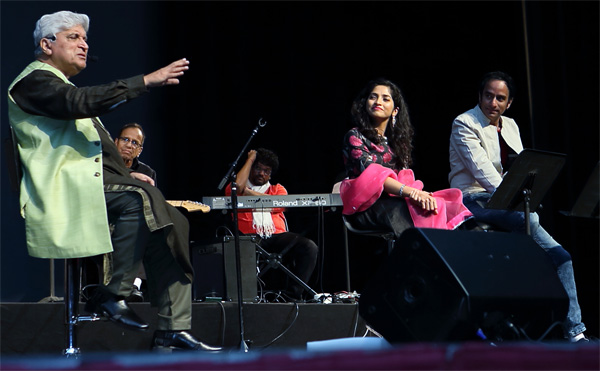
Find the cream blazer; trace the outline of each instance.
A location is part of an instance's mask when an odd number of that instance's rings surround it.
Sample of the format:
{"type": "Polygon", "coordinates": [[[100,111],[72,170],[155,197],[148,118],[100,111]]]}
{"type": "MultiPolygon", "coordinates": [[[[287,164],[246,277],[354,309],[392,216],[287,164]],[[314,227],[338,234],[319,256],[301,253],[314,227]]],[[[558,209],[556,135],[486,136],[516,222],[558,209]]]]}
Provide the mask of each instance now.
{"type": "MultiPolygon", "coordinates": [[[[464,193],[494,192],[501,182],[504,174],[501,163],[500,144],[496,126],[490,125],[490,121],[477,105],[476,107],[458,116],[453,122],[450,139],[449,156],[451,169],[448,177],[451,188],[458,188],[464,193]]],[[[501,116],[502,126],[501,135],[509,147],[519,154],[523,149],[518,126],[512,118],[501,116]]]]}

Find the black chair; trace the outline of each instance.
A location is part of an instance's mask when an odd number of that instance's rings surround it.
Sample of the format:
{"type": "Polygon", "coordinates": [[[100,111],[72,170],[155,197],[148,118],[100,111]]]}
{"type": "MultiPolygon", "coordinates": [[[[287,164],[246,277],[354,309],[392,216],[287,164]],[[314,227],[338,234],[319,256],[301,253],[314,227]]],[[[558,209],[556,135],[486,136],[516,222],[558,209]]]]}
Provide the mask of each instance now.
{"type": "Polygon", "coordinates": [[[393,232],[388,230],[367,230],[355,228],[348,220],[344,215],[342,215],[344,226],[345,259],[346,269],[346,277],[347,291],[351,293],[350,265],[349,259],[348,236],[348,231],[360,235],[377,237],[382,238],[386,241],[387,245],[387,254],[389,255],[394,248],[395,240],[395,236],[393,232]]]}
{"type": "MultiPolygon", "coordinates": [[[[350,264],[349,257],[348,231],[360,235],[377,237],[382,238],[387,242],[387,254],[389,255],[394,247],[395,239],[394,232],[387,230],[366,230],[354,227],[346,217],[342,215],[344,227],[344,236],[345,258],[347,291],[351,292],[350,264]]],[[[342,181],[338,181],[332,188],[332,193],[340,193],[340,188],[342,181]]]]}
{"type": "MultiPolygon", "coordinates": [[[[79,314],[81,266],[81,258],[72,258],[70,259],[65,259],[64,300],[65,306],[65,333],[63,355],[69,356],[76,356],[80,354],[80,350],[77,346],[77,324],[81,322],[94,321],[102,319],[97,316],[83,316],[79,314]]],[[[5,152],[8,163],[9,176],[12,190],[18,193],[22,174],[22,169],[18,150],[12,128],[10,126],[10,135],[5,141],[5,152]]],[[[51,269],[51,290],[50,301],[56,301],[54,295],[54,271],[53,267],[54,259],[50,259],[51,269]]]]}

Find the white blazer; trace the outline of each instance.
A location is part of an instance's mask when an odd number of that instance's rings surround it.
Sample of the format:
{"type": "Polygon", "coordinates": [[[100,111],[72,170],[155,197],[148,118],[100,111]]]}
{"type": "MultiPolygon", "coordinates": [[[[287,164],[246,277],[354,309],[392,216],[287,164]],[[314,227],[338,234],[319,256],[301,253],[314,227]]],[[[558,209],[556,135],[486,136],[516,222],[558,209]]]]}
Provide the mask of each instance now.
{"type": "MultiPolygon", "coordinates": [[[[496,125],[490,125],[490,121],[478,106],[460,115],[454,120],[450,137],[449,156],[451,168],[448,179],[452,188],[458,188],[464,193],[494,192],[501,182],[504,174],[501,162],[500,144],[496,125]]],[[[523,150],[518,126],[514,120],[505,116],[501,116],[502,129],[501,134],[508,146],[518,154],[523,150]]]]}

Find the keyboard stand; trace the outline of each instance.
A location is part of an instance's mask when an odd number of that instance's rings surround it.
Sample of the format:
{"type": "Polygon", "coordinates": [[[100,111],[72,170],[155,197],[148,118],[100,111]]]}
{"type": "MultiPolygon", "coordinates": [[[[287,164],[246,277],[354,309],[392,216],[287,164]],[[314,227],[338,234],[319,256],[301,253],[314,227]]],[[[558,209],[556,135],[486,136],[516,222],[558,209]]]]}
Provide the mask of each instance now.
{"type": "Polygon", "coordinates": [[[257,242],[255,245],[257,254],[265,259],[266,263],[259,267],[259,277],[261,277],[271,268],[280,269],[292,279],[301,286],[314,297],[318,294],[310,287],[292,272],[284,265],[282,263],[282,257],[288,252],[291,247],[291,245],[287,247],[280,253],[270,253],[263,249],[257,242]]]}

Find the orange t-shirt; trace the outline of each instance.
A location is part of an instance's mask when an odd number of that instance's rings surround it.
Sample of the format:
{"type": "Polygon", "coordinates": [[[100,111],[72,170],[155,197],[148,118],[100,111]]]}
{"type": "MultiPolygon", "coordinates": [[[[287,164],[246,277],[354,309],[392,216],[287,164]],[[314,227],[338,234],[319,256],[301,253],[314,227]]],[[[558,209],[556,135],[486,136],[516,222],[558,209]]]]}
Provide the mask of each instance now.
{"type": "MultiPolygon", "coordinates": [[[[253,211],[245,209],[238,211],[238,226],[241,233],[248,234],[256,234],[256,231],[253,226],[253,211]]],[[[271,210],[271,215],[275,228],[275,234],[287,232],[285,216],[283,212],[285,208],[275,208],[271,210]]],[[[288,195],[287,191],[281,184],[276,184],[270,186],[265,193],[267,195],[288,195]]],[[[231,184],[226,186],[225,192],[226,196],[231,196],[231,184]]],[[[254,211],[260,211],[259,209],[254,211]]]]}

